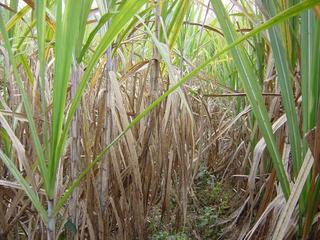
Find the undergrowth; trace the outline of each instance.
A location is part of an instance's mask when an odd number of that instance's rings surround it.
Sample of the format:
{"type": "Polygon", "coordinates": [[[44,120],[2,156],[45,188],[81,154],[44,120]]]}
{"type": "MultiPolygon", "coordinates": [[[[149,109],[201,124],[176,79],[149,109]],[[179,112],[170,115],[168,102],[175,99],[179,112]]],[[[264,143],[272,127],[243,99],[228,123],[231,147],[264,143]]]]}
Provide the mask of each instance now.
{"type": "Polygon", "coordinates": [[[184,228],[179,230],[175,229],[171,222],[164,224],[161,220],[161,216],[160,212],[153,211],[149,220],[149,230],[151,234],[151,240],[161,240],[170,239],[174,240],[205,239],[218,239],[223,233],[223,226],[222,221],[227,218],[230,213],[231,207],[231,202],[234,195],[230,186],[221,183],[219,178],[214,176],[211,172],[202,167],[200,170],[195,180],[193,192],[193,196],[190,201],[187,216],[187,221],[184,228]]]}

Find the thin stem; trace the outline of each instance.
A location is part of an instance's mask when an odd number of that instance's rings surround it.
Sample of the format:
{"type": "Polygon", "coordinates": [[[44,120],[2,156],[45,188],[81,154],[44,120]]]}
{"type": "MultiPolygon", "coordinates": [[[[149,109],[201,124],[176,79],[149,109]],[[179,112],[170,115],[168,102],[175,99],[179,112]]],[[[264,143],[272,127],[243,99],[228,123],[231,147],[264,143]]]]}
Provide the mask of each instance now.
{"type": "Polygon", "coordinates": [[[53,209],[53,200],[51,199],[52,200],[48,200],[48,224],[47,239],[50,240],[54,240],[55,238],[55,219],[53,209]]]}

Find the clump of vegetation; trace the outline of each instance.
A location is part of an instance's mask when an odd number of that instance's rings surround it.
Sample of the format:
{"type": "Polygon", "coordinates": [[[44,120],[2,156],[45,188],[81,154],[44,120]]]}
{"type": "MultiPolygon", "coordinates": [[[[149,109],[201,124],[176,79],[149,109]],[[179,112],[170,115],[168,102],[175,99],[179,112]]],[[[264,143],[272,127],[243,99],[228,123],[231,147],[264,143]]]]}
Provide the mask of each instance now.
{"type": "Polygon", "coordinates": [[[187,215],[187,220],[184,227],[179,230],[184,232],[178,232],[172,224],[174,217],[165,225],[161,218],[160,208],[154,208],[150,215],[148,228],[150,233],[153,237],[150,239],[193,239],[197,237],[201,239],[218,239],[223,233],[223,227],[222,221],[227,218],[230,212],[231,202],[234,195],[229,186],[223,186],[219,179],[211,173],[203,166],[201,166],[200,170],[195,180],[194,187],[194,195],[189,205],[187,215]]]}
{"type": "Polygon", "coordinates": [[[220,181],[209,172],[205,170],[199,171],[199,173],[195,182],[195,204],[191,206],[191,211],[193,215],[193,220],[191,224],[193,229],[197,232],[202,239],[218,239],[223,232],[223,226],[221,222],[228,217],[230,206],[230,202],[233,196],[230,187],[222,185],[220,181]]]}
{"type": "Polygon", "coordinates": [[[217,212],[217,209],[213,207],[205,207],[199,212],[199,216],[196,219],[194,225],[202,239],[217,239],[221,233],[221,229],[220,228],[215,226],[221,218],[217,212]]]}
{"type": "Polygon", "coordinates": [[[188,240],[191,238],[188,238],[186,234],[183,233],[171,234],[167,232],[160,232],[156,234],[151,237],[151,240],[188,240]]]}

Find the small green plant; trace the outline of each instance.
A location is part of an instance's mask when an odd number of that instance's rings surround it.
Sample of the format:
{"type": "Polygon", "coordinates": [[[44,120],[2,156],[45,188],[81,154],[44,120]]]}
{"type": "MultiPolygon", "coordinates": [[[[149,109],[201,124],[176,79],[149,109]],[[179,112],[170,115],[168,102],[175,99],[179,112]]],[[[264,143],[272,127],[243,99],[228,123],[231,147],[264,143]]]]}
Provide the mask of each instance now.
{"type": "Polygon", "coordinates": [[[217,225],[220,219],[221,219],[227,214],[227,210],[230,206],[230,202],[231,196],[228,190],[228,186],[224,186],[222,183],[217,180],[215,176],[205,169],[201,167],[195,183],[196,187],[196,195],[199,202],[194,208],[195,215],[192,222],[192,228],[195,229],[202,239],[217,239],[221,235],[222,231],[222,227],[217,225]],[[198,204],[201,206],[199,208],[198,204]]]}
{"type": "Polygon", "coordinates": [[[158,233],[153,235],[151,239],[154,240],[189,240],[190,238],[184,233],[178,232],[180,233],[170,233],[166,231],[162,231],[158,233]]]}
{"type": "Polygon", "coordinates": [[[216,208],[212,207],[206,207],[201,210],[201,214],[199,216],[196,220],[196,227],[199,232],[204,239],[214,239],[218,237],[221,232],[221,229],[213,226],[218,222],[219,216],[219,214],[216,208]]]}
{"type": "Polygon", "coordinates": [[[197,175],[196,180],[196,188],[199,189],[200,189],[204,187],[209,185],[213,187],[215,183],[215,177],[211,174],[210,173],[207,169],[202,166],[201,166],[198,174],[197,175]]]}

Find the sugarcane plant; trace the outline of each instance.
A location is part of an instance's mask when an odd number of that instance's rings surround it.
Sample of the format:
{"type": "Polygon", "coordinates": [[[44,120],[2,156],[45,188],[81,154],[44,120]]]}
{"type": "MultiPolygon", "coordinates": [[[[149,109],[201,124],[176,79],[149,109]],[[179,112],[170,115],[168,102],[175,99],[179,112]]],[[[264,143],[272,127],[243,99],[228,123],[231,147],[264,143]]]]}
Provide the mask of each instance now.
{"type": "MultiPolygon", "coordinates": [[[[34,151],[35,162],[31,166],[25,161],[25,156],[12,129],[0,111],[0,120],[12,144],[22,162],[26,178],[14,162],[10,149],[0,149],[0,158],[30,199],[34,207],[47,227],[48,239],[56,239],[56,219],[60,211],[89,172],[102,160],[106,153],[136,125],[172,93],[182,87],[186,82],[200,74],[222,56],[226,57],[230,52],[242,83],[231,83],[233,87],[241,85],[245,91],[262,135],[265,141],[285,199],[289,199],[291,192],[290,181],[283,164],[262,95],[259,76],[253,70],[251,61],[242,45],[245,41],[254,37],[260,37],[263,32],[268,30],[281,90],[281,94],[286,115],[293,158],[293,174],[295,179],[299,175],[308,147],[303,135],[309,132],[316,124],[316,109],[319,99],[319,54],[310,54],[319,50],[318,42],[320,34],[319,23],[311,8],[319,4],[319,0],[302,1],[282,8],[276,5],[274,1],[263,1],[266,21],[256,26],[248,33],[241,36],[236,32],[221,0],[211,1],[218,21],[223,32],[222,36],[227,42],[227,46],[213,53],[204,51],[207,55],[204,62],[170,85],[169,89],[165,91],[132,119],[120,134],[102,148],[98,155],[79,172],[62,194],[58,193],[57,184],[61,161],[69,146],[70,136],[74,137],[70,131],[71,126],[77,122],[75,117],[88,84],[99,61],[107,55],[108,60],[112,62],[112,58],[120,46],[121,41],[138,26],[143,26],[145,33],[149,35],[154,45],[153,52],[158,61],[162,61],[170,79],[175,79],[171,58],[175,53],[174,47],[178,46],[180,52],[174,61],[185,62],[183,48],[189,39],[181,33],[183,28],[190,23],[183,22],[187,15],[193,14],[190,1],[161,1],[156,3],[145,0],[128,1],[58,0],[47,0],[25,1],[26,5],[17,13],[19,1],[12,0],[10,6],[0,8],[0,26],[1,38],[10,62],[10,72],[20,93],[34,151]],[[281,29],[287,21],[302,13],[301,52],[303,130],[301,135],[299,130],[297,108],[292,90],[292,69],[299,60],[294,59],[299,55],[292,49],[291,53],[286,52],[281,29]],[[24,52],[27,48],[24,41],[31,30],[37,39],[37,53],[38,70],[29,68],[24,52]],[[16,22],[28,13],[32,10],[32,20],[21,38],[15,39],[13,34],[16,22]],[[94,1],[105,10],[94,28],[88,24],[88,18],[94,1]],[[35,96],[30,97],[30,91],[19,70],[21,64],[31,86],[38,90],[35,96]],[[148,20],[157,25],[157,30],[154,34],[147,24],[148,20]],[[40,198],[38,188],[44,188],[46,203],[40,198]],[[32,171],[40,172],[40,182],[35,182],[32,171]],[[52,71],[53,81],[49,82],[49,67],[54,66],[52,71]],[[70,83],[74,89],[70,101],[68,97],[70,83]],[[35,99],[41,99],[41,106],[34,107],[35,99]],[[150,20],[154,11],[158,18],[150,20]],[[71,80],[76,75],[76,81],[71,80]],[[303,30],[308,34],[302,35],[303,30]],[[288,58],[289,53],[294,57],[288,58]]],[[[310,189],[318,189],[320,185],[317,177],[309,177],[300,201],[301,213],[301,223],[304,228],[303,235],[307,237],[319,197],[316,190],[312,195],[310,189]],[[311,205],[306,204],[311,201],[311,205]]],[[[133,181],[138,192],[142,192],[138,162],[133,162],[131,168],[135,170],[133,181]]],[[[154,72],[159,75],[160,65],[156,63],[154,72]]],[[[297,36],[291,31],[291,41],[295,43],[297,36]]],[[[144,238],[142,229],[138,234],[140,239],[144,238]]],[[[143,212],[143,203],[139,202],[139,209],[143,212]]],[[[180,74],[184,74],[188,71],[182,67],[180,74]]],[[[190,48],[197,43],[189,41],[190,48]]],[[[211,40],[204,36],[206,42],[211,40]]],[[[200,56],[202,51],[197,51],[200,56]]]]}
{"type": "Polygon", "coordinates": [[[37,39],[39,50],[38,58],[40,65],[40,71],[39,78],[42,103],[42,116],[44,120],[43,129],[43,140],[40,136],[35,122],[33,110],[22,80],[18,71],[18,65],[16,53],[9,38],[8,26],[4,21],[4,11],[6,10],[1,9],[1,16],[0,25],[3,41],[9,56],[10,61],[15,80],[21,94],[23,104],[27,117],[37,158],[37,167],[39,170],[47,198],[47,211],[41,202],[36,192],[23,177],[17,168],[4,152],[0,150],[1,157],[5,164],[25,190],[30,199],[48,228],[48,239],[54,239],[55,235],[55,217],[58,211],[54,201],[56,194],[56,189],[57,173],[59,166],[59,162],[64,152],[69,132],[71,122],[92,71],[100,57],[120,32],[141,8],[145,5],[147,1],[128,1],[121,4],[118,10],[113,17],[113,22],[108,28],[108,30],[102,38],[83,75],[70,106],[66,105],[68,87],[72,66],[80,63],[75,60],[79,55],[79,50],[81,47],[87,24],[88,15],[93,1],[88,0],[80,1],[52,1],[50,2],[39,0],[27,7],[35,9],[36,17],[37,39]],[[47,86],[46,75],[46,51],[47,24],[53,28],[49,30],[55,32],[54,50],[55,58],[52,105],[52,111],[49,118],[46,91],[47,86]],[[51,15],[50,7],[55,9],[55,14],[51,15]],[[49,119],[51,124],[47,124],[47,119],[49,119]]]}
{"type": "MultiPolygon", "coordinates": [[[[307,150],[309,147],[304,137],[312,129],[316,127],[317,115],[319,100],[319,78],[317,77],[319,73],[319,21],[314,10],[309,10],[301,13],[301,26],[300,33],[296,22],[297,16],[292,20],[270,28],[268,32],[269,39],[266,39],[269,43],[272,50],[275,68],[280,87],[281,97],[287,120],[288,133],[291,149],[293,173],[293,181],[297,181],[299,172],[306,170],[301,167],[304,161],[306,162],[308,158],[307,150]],[[296,68],[301,68],[302,106],[302,128],[300,130],[298,116],[299,106],[297,106],[294,95],[293,80],[294,72],[296,68]],[[301,59],[298,59],[297,46],[296,42],[300,39],[301,48],[301,59]],[[292,44],[291,48],[286,49],[287,38],[291,39],[292,44]]],[[[242,84],[247,95],[251,105],[260,130],[268,148],[279,181],[284,195],[288,201],[291,191],[289,183],[289,177],[285,172],[283,162],[271,130],[271,125],[262,99],[258,76],[250,67],[251,63],[243,47],[237,47],[232,50],[231,53],[237,67],[242,84]]],[[[305,186],[301,194],[299,205],[299,211],[300,215],[298,236],[306,239],[310,230],[312,221],[319,198],[318,190],[319,186],[317,174],[314,170],[312,180],[311,175],[301,184],[305,186]]],[[[237,34],[221,2],[219,1],[211,1],[217,15],[218,20],[228,42],[231,43],[237,38],[237,34]]],[[[286,7],[294,6],[298,1],[290,1],[286,5],[277,1],[261,1],[262,4],[257,4],[266,19],[269,19],[286,7]]],[[[275,235],[274,239],[282,239],[283,235],[279,236],[275,235]]],[[[307,4],[311,1],[301,1],[302,4],[307,4]]],[[[287,228],[284,224],[282,228],[287,228]]]]}

